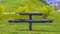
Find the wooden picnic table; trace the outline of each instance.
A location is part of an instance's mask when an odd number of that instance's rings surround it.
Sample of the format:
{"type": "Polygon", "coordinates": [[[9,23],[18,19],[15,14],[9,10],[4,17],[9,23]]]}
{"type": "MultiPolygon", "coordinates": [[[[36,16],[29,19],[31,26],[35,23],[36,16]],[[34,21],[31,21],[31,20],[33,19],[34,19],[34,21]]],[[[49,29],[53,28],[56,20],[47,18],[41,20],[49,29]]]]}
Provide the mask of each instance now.
{"type": "Polygon", "coordinates": [[[52,22],[52,20],[43,19],[41,20],[33,20],[32,17],[34,15],[39,15],[40,16],[46,13],[42,12],[16,12],[16,14],[24,15],[28,15],[29,17],[28,21],[27,18],[25,21],[24,19],[20,20],[11,20],[8,22],[29,22],[29,30],[32,31],[32,22],[36,22],[34,23],[38,22],[43,23],[48,22],[52,22]]]}

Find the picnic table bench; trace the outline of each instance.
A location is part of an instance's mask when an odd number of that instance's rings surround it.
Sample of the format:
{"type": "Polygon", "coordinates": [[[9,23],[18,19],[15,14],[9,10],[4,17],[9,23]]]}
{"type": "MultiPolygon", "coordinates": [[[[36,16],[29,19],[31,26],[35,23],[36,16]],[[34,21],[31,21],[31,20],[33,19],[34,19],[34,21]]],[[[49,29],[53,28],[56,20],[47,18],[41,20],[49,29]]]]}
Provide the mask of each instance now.
{"type": "Polygon", "coordinates": [[[44,23],[48,22],[49,23],[53,22],[53,20],[46,19],[34,20],[32,18],[33,15],[39,15],[40,16],[46,13],[42,12],[39,12],[41,13],[35,12],[16,12],[16,14],[24,15],[28,15],[29,17],[29,19],[21,19],[9,20],[9,22],[15,22],[13,23],[22,22],[29,22],[29,30],[32,31],[32,23],[44,23]]]}

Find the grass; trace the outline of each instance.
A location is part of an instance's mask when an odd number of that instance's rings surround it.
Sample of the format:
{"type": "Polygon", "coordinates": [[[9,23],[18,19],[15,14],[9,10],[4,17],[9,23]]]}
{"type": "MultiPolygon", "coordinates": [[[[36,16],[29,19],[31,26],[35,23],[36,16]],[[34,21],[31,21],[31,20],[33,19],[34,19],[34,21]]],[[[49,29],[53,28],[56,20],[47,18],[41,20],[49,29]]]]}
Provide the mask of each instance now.
{"type": "MultiPolygon", "coordinates": [[[[60,34],[60,13],[58,12],[54,12],[54,14],[49,16],[49,17],[47,18],[52,19],[55,21],[51,23],[33,23],[32,25],[32,29],[34,30],[30,31],[29,30],[29,23],[12,23],[1,21],[0,22],[0,34],[60,34]]],[[[20,1],[19,3],[19,0],[13,1],[15,0],[9,0],[11,1],[7,0],[5,0],[1,3],[0,4],[2,4],[8,6],[12,6],[19,5],[20,1]],[[15,4],[15,2],[16,2],[16,3],[15,4]]],[[[36,16],[35,18],[37,19],[36,16]]],[[[22,0],[22,2],[23,2],[23,1],[22,0]]]]}
{"type": "Polygon", "coordinates": [[[12,23],[4,22],[0,22],[0,33],[3,34],[60,34],[60,16],[59,15],[60,13],[56,12],[58,13],[54,12],[54,14],[49,16],[49,19],[54,19],[54,22],[52,23],[33,23],[32,25],[32,29],[34,30],[30,31],[29,30],[29,23],[24,23],[26,22],[22,23],[12,23]]]}

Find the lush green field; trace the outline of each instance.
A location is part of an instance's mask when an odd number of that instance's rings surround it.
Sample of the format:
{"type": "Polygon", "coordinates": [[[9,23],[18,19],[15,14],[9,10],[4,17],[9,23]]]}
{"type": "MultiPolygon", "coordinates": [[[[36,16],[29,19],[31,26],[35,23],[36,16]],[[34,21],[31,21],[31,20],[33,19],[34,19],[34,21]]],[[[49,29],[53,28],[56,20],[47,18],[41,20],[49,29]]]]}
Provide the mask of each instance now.
{"type": "Polygon", "coordinates": [[[5,21],[1,22],[0,23],[0,34],[60,34],[60,13],[56,12],[54,12],[54,14],[49,16],[49,19],[53,19],[55,21],[51,23],[35,23],[31,24],[34,26],[32,28],[34,29],[31,31],[29,31],[29,23],[13,23],[3,22],[5,21]]]}
{"type": "MultiPolygon", "coordinates": [[[[51,15],[48,17],[49,19],[53,19],[55,21],[51,23],[34,23],[32,24],[33,25],[33,27],[32,26],[33,30],[32,31],[29,31],[29,23],[9,23],[9,22],[7,22],[8,20],[5,21],[1,19],[7,19],[8,18],[9,19],[17,18],[15,15],[14,16],[12,15],[11,18],[8,15],[4,15],[2,16],[0,15],[0,34],[60,34],[60,13],[59,12],[53,12],[54,14],[51,15]]],[[[3,2],[0,3],[1,4],[5,6],[10,6],[10,7],[13,7],[13,6],[19,6],[20,5],[20,3],[22,4],[23,3],[24,4],[23,2],[24,2],[23,0],[4,0],[3,2]],[[21,2],[20,1],[21,1],[21,2]]],[[[34,18],[37,19],[37,17],[34,18]]],[[[28,0],[25,0],[28,1],[28,0]]],[[[9,7],[8,7],[9,8],[9,7]]],[[[1,11],[0,11],[1,12],[1,11]]],[[[39,18],[38,19],[39,19],[39,18]]]]}

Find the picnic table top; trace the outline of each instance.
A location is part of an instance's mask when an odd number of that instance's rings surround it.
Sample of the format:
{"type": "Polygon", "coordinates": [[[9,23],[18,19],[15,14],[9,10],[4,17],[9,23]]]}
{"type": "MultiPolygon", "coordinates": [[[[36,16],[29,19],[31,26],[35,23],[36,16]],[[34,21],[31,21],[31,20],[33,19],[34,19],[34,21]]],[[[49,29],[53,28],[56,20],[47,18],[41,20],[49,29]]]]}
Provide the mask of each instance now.
{"type": "Polygon", "coordinates": [[[45,13],[43,12],[16,12],[16,14],[27,15],[41,15],[45,13]]]}

